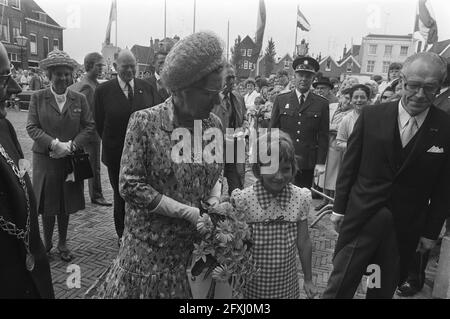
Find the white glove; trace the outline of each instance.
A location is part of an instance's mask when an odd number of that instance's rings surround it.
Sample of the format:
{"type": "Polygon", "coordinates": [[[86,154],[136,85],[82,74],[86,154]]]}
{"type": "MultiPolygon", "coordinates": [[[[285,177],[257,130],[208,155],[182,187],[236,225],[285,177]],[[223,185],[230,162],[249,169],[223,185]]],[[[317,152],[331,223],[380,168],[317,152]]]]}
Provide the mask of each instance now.
{"type": "Polygon", "coordinates": [[[199,217],[200,217],[200,211],[198,208],[186,205],[179,202],[169,197],[162,195],[161,201],[159,203],[157,207],[150,212],[170,217],[176,218],[180,218],[185,219],[196,225],[199,217]]]}

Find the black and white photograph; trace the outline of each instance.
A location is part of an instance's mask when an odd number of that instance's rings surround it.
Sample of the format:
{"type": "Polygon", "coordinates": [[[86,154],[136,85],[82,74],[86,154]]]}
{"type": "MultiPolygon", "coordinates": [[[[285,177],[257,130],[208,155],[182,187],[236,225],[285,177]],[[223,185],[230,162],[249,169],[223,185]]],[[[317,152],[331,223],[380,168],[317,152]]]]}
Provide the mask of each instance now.
{"type": "Polygon", "coordinates": [[[450,1],[443,0],[0,0],[0,300],[46,299],[177,299],[170,311],[179,316],[213,317],[220,315],[276,315],[276,300],[317,299],[450,299],[450,1]]]}

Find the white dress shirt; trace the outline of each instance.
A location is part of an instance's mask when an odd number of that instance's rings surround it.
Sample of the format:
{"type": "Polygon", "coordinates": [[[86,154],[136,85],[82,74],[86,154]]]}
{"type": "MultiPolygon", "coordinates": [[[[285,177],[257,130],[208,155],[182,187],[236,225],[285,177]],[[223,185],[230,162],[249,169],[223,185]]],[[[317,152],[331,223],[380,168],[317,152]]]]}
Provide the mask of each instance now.
{"type": "MultiPolygon", "coordinates": [[[[120,76],[117,76],[117,77],[119,84],[120,87],[127,98],[128,98],[128,90],[127,83],[120,78],[120,76]]],[[[135,91],[134,88],[134,79],[133,79],[129,82],[131,86],[133,92],[135,91]]]]}
{"type": "MultiPolygon", "coordinates": [[[[402,101],[400,99],[398,106],[398,118],[397,118],[400,137],[402,134],[403,130],[405,130],[407,124],[411,116],[406,110],[403,105],[402,101]]],[[[415,116],[414,117],[416,121],[418,126],[418,131],[423,124],[429,111],[429,108],[428,108],[421,113],[415,116]]],[[[336,216],[344,216],[344,215],[333,212],[332,214],[336,216]]]]}
{"type": "Polygon", "coordinates": [[[55,92],[54,91],[52,85],[50,86],[51,90],[51,91],[54,96],[59,108],[60,112],[62,112],[62,110],[66,102],[67,98],[67,93],[68,89],[62,94],[58,94],[55,92]]]}
{"type": "Polygon", "coordinates": [[[304,96],[304,97],[305,102],[309,94],[309,91],[305,92],[306,93],[301,93],[298,89],[295,89],[295,91],[300,105],[300,103],[301,95],[303,94],[304,96]]]}

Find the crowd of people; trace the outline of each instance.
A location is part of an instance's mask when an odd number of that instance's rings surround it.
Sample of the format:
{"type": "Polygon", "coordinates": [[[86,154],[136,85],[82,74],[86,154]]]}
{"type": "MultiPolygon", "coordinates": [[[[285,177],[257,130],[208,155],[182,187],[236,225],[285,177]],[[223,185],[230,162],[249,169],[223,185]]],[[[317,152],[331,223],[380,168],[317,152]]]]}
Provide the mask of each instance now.
{"type": "MultiPolygon", "coordinates": [[[[131,51],[121,50],[114,64],[117,74],[115,78],[100,84],[98,80],[105,65],[100,53],[87,53],[84,62],[86,73],[74,83],[75,61],[64,51],[52,51],[40,64],[49,82],[31,96],[26,130],[33,141],[32,183],[12,124],[6,119],[5,100],[33,82],[13,79],[5,48],[0,43],[0,175],[7,183],[0,184],[0,254],[7,257],[0,260],[0,298],[50,298],[54,297],[48,259],[53,248],[53,232],[57,220],[59,239],[56,250],[62,261],[70,262],[74,257],[67,244],[70,215],[85,208],[84,179],[76,179],[73,163],[74,153],[88,152],[93,177],[89,179],[89,193],[92,204],[112,207],[119,252],[98,288],[98,298],[191,298],[191,293],[186,271],[191,267],[193,246],[198,235],[196,225],[204,202],[213,207],[226,198],[243,206],[252,232],[252,253],[260,273],[247,283],[243,298],[300,298],[299,275],[295,259],[299,257],[304,275],[304,290],[310,299],[318,294],[312,279],[312,246],[307,221],[312,201],[311,189],[316,183],[334,203],[331,220],[339,234],[333,261],[333,271],[322,298],[352,298],[369,264],[379,264],[382,270],[381,287],[368,287],[367,298],[392,298],[395,292],[405,296],[418,292],[423,287],[423,261],[435,245],[450,211],[450,115],[448,63],[434,53],[416,53],[402,64],[392,63],[386,82],[379,75],[364,83],[350,76],[341,81],[321,76],[317,60],[307,56],[299,56],[293,62],[294,77],[283,70],[267,79],[260,77],[237,83],[234,66],[223,61],[223,45],[218,37],[208,32],[197,32],[156,54],[154,73],[144,79],[136,78],[136,59],[131,51]],[[239,162],[236,143],[233,162],[192,162],[194,154],[181,154],[190,160],[182,163],[173,160],[171,149],[182,140],[174,138],[174,130],[181,128],[193,133],[198,120],[204,132],[209,128],[232,129],[245,135],[257,128],[280,129],[279,138],[272,138],[272,131],[258,139],[269,139],[268,151],[279,156],[276,172],[262,173],[267,164],[258,157],[251,167],[256,182],[244,189],[247,163],[239,162]],[[100,177],[100,160],[105,164],[113,193],[113,205],[104,199],[100,177]],[[39,238],[38,215],[42,217],[44,241],[39,238]],[[224,180],[228,186],[228,196],[223,196],[224,180]]],[[[321,210],[331,200],[326,198],[315,210],[321,210]]],[[[210,141],[203,139],[203,148],[210,141]]]]}

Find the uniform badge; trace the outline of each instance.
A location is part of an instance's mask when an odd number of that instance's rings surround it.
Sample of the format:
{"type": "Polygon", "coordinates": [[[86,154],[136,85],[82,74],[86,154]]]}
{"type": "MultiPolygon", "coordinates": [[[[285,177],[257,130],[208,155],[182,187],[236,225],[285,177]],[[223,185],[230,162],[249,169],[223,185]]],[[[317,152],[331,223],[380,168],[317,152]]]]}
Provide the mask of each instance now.
{"type": "Polygon", "coordinates": [[[289,104],[286,104],[285,107],[285,109],[289,109],[289,104]]]}

